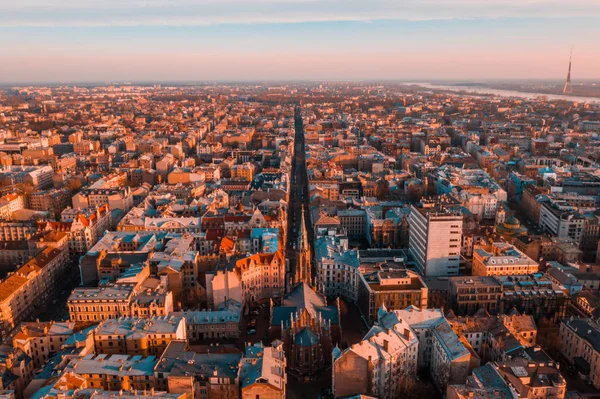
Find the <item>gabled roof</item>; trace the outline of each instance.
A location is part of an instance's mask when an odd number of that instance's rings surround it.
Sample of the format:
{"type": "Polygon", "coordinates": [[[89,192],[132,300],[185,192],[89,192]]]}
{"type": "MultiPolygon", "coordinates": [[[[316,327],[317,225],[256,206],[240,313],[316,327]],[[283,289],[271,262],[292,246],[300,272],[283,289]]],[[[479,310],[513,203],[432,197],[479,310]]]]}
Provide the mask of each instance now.
{"type": "Polygon", "coordinates": [[[319,340],[317,336],[307,328],[303,328],[300,332],[296,334],[295,338],[295,342],[299,344],[300,346],[307,347],[315,345],[319,343],[319,340]]]}
{"type": "Polygon", "coordinates": [[[330,216],[323,212],[321,212],[318,219],[317,220],[314,224],[315,226],[322,225],[340,225],[340,222],[338,218],[330,216]]]}
{"type": "Polygon", "coordinates": [[[336,306],[327,306],[325,299],[311,288],[305,283],[300,283],[295,287],[293,291],[284,298],[281,306],[273,308],[273,313],[271,323],[272,326],[279,326],[283,322],[286,327],[296,313],[299,315],[306,311],[311,317],[316,318],[320,317],[325,320],[329,320],[333,324],[339,324],[339,313],[336,306]]]}
{"type": "Polygon", "coordinates": [[[236,261],[236,268],[237,268],[243,271],[249,269],[253,263],[263,264],[267,263],[270,264],[276,256],[282,262],[282,251],[278,251],[274,253],[260,253],[256,254],[240,259],[236,261]]]}
{"type": "Polygon", "coordinates": [[[224,237],[221,242],[220,249],[221,252],[230,252],[234,249],[235,245],[235,243],[232,239],[228,237],[224,237]]]}
{"type": "Polygon", "coordinates": [[[312,316],[316,316],[316,308],[326,306],[326,302],[325,299],[312,289],[305,283],[301,283],[296,286],[290,294],[283,299],[283,306],[295,307],[300,311],[306,309],[312,316]]]}

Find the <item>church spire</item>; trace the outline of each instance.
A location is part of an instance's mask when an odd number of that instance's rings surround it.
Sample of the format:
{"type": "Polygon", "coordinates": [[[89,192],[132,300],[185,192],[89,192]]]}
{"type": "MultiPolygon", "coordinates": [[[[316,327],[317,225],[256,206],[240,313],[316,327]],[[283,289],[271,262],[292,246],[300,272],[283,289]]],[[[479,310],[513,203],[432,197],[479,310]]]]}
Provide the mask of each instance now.
{"type": "Polygon", "coordinates": [[[303,282],[309,285],[312,283],[310,257],[310,248],[305,221],[305,209],[303,205],[301,216],[301,222],[298,249],[299,249],[298,260],[296,267],[295,283],[299,283],[303,282]]]}

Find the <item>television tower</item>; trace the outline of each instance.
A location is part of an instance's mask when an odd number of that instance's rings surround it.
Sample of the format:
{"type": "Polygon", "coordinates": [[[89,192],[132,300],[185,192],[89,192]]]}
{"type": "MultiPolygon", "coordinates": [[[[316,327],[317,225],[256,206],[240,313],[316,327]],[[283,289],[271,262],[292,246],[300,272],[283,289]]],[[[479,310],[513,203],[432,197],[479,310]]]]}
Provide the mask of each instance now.
{"type": "Polygon", "coordinates": [[[563,89],[563,93],[573,93],[573,89],[571,81],[571,71],[572,51],[572,46],[571,48],[568,72],[565,84],[563,89]]]}

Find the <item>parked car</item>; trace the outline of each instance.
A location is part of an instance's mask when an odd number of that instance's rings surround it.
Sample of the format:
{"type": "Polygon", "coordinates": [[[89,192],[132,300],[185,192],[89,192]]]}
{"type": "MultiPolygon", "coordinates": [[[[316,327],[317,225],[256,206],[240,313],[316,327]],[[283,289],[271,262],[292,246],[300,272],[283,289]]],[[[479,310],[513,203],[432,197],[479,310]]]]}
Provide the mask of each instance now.
{"type": "Polygon", "coordinates": [[[254,335],[256,334],[256,330],[254,329],[250,329],[252,330],[248,330],[247,335],[254,335]]]}

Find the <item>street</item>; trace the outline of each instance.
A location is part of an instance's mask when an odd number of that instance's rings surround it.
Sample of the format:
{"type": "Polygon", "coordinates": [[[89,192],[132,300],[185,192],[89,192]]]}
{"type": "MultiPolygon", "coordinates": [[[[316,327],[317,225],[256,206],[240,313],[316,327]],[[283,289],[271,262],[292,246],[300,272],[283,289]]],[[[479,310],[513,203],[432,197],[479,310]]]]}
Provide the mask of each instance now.
{"type": "MultiPolygon", "coordinates": [[[[286,248],[286,257],[289,261],[290,267],[287,281],[290,282],[295,274],[297,262],[298,245],[301,232],[301,227],[302,209],[304,209],[305,224],[310,244],[313,245],[313,237],[312,224],[310,221],[309,208],[308,181],[304,135],[304,130],[300,107],[296,107],[295,114],[295,129],[294,150],[292,167],[288,211],[288,230],[286,248]]],[[[315,276],[314,266],[311,275],[315,276]]],[[[311,253],[313,249],[311,246],[311,253]]]]}

